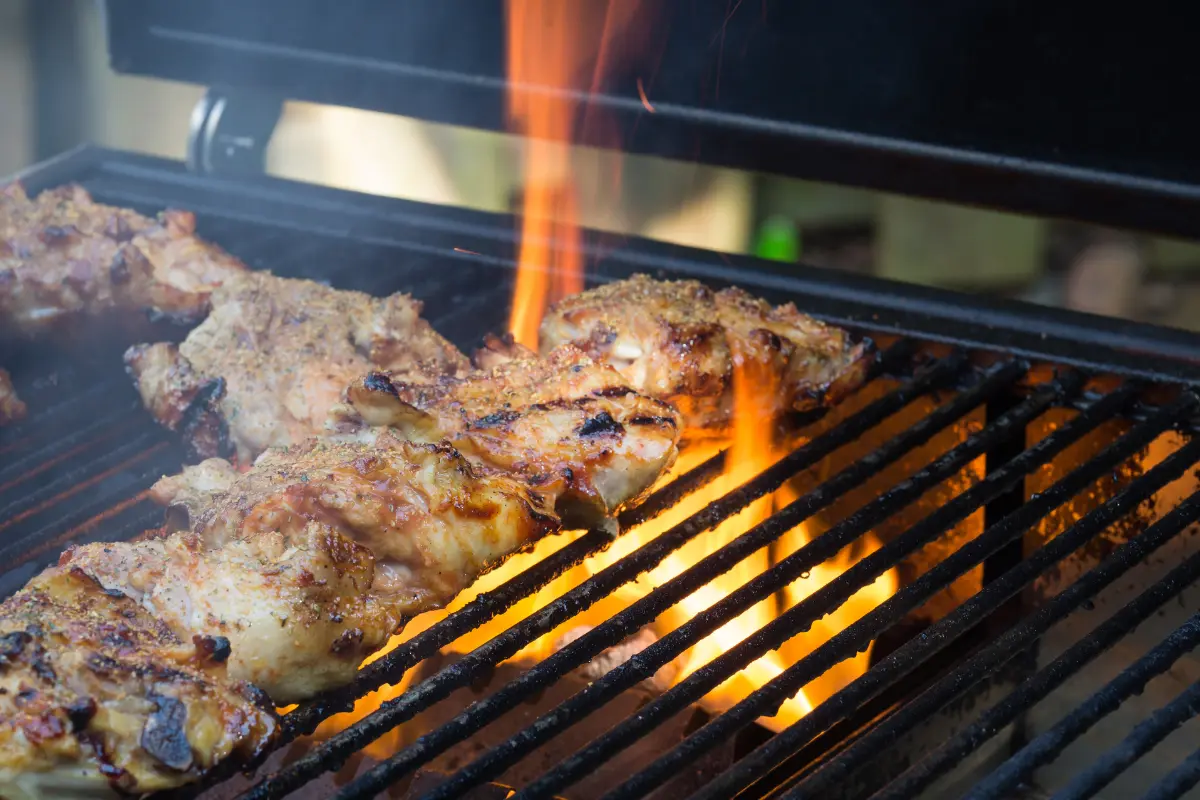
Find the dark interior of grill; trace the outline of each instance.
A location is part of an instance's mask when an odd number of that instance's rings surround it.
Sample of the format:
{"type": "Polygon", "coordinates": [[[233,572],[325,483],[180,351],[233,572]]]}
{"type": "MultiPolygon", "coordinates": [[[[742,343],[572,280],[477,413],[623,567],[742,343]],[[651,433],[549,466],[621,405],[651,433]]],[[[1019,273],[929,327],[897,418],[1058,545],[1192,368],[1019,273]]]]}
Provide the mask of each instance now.
{"type": "MultiPolygon", "coordinates": [[[[1198,780],[1192,650],[1200,638],[1190,586],[1200,574],[1194,543],[1200,502],[1196,493],[1195,366],[1169,357],[1193,346],[1183,335],[1008,306],[963,305],[949,296],[806,274],[796,279],[686,250],[597,236],[588,241],[595,281],[647,270],[734,282],[855,328],[878,341],[883,354],[871,382],[834,411],[796,420],[805,435],[784,459],[471,651],[443,650],[612,542],[605,531],[588,532],[363,668],[356,683],[287,713],[281,746],[253,776],[220,774],[171,796],[240,797],[564,797],[1078,797],[1183,797],[1198,780]],[[575,618],[718,522],[786,483],[794,498],[773,515],[538,663],[503,662],[539,636],[575,618]],[[836,577],[710,663],[667,690],[644,691],[645,682],[682,651],[754,603],[800,580],[869,535],[879,541],[836,577]],[[607,672],[580,672],[700,586],[807,520],[821,532],[705,611],[607,672]],[[899,581],[891,597],[792,659],[780,675],[719,714],[696,705],[713,687],[766,652],[787,647],[877,576],[894,569],[899,581]],[[785,699],[871,645],[870,668],[777,734],[757,724],[785,699]],[[339,732],[308,738],[319,723],[413,669],[405,691],[339,732]],[[399,727],[395,745],[383,756],[367,747],[399,727]]],[[[78,180],[101,201],[151,212],[171,205],[196,211],[200,232],[256,267],[380,294],[403,289],[421,299],[432,325],[464,348],[503,326],[512,280],[512,220],[271,181],[199,177],[166,162],[87,148],[25,176],[31,190],[78,180]]],[[[0,590],[8,595],[72,543],[130,538],[161,523],[162,511],[143,498],[150,483],[183,463],[182,447],[148,418],[118,364],[129,333],[111,330],[107,341],[13,344],[4,359],[35,414],[0,435],[0,590]]],[[[622,531],[659,515],[720,472],[719,457],[697,466],[622,516],[622,531]]]]}

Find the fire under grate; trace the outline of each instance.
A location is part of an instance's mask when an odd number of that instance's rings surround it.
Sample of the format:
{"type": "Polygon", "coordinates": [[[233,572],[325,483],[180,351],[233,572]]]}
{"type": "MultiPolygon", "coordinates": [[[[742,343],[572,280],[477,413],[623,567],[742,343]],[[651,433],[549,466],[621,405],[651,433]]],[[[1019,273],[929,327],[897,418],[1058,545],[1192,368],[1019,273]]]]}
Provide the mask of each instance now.
{"type": "MultiPolygon", "coordinates": [[[[296,794],[356,759],[366,746],[468,688],[476,692],[443,720],[330,786],[336,798],[374,798],[421,776],[420,797],[452,799],[504,784],[515,766],[580,725],[598,725],[595,734],[515,790],[517,798],[571,798],[579,783],[697,704],[728,678],[810,628],[881,576],[930,548],[944,548],[886,599],[720,713],[711,713],[605,789],[602,797],[912,797],[939,789],[973,797],[1014,797],[1034,790],[1041,770],[1200,644],[1200,616],[1188,616],[1043,726],[1028,721],[1032,711],[1173,602],[1200,576],[1200,554],[1183,547],[1200,512],[1195,478],[1200,444],[1192,435],[1200,404],[1192,389],[1069,367],[1057,369],[997,351],[928,345],[921,337],[882,337],[888,341],[871,382],[841,409],[809,419],[800,445],[765,470],[449,663],[435,665],[398,695],[335,734],[308,740],[319,724],[420,666],[614,543],[607,531],[588,531],[361,669],[356,683],[286,713],[279,752],[305,741],[299,755],[268,765],[252,778],[220,775],[175,797],[220,791],[239,780],[236,797],[263,800],[296,794]],[[497,667],[531,643],[583,614],[753,502],[816,473],[783,507],[520,673],[497,673],[497,667]],[[613,703],[723,625],[900,518],[893,536],[721,655],[627,713],[611,714],[613,703]],[[829,527],[696,615],[552,706],[537,705],[543,694],[751,555],[776,544],[790,531],[826,514],[829,527]],[[777,734],[764,733],[732,761],[714,769],[710,757],[816,679],[875,644],[871,667],[777,734]],[[1083,634],[1039,657],[1038,644],[1127,580],[1134,594],[1083,634]],[[523,707],[537,713],[448,773],[423,772],[448,752],[523,707]],[[914,629],[913,615],[969,574],[981,574],[978,586],[946,612],[914,629]],[[966,704],[949,731],[921,748],[904,750],[929,722],[966,704]],[[1150,556],[1181,552],[1152,579],[1140,577],[1150,556]],[[999,753],[980,765],[976,757],[999,742],[999,753]]],[[[0,435],[0,592],[9,593],[71,542],[129,537],[158,524],[162,513],[142,497],[150,482],[181,464],[181,448],[149,422],[111,355],[99,349],[89,363],[39,354],[13,366],[35,414],[26,424],[0,435]]],[[[253,265],[377,292],[403,289],[424,300],[432,324],[464,347],[500,325],[510,277],[483,260],[458,275],[429,268],[437,253],[393,248],[352,231],[286,229],[249,216],[206,215],[196,202],[202,231],[253,265]]],[[[1103,796],[1102,791],[1194,717],[1198,697],[1195,683],[1144,716],[1052,788],[1054,798],[1103,796]]],[[[722,474],[720,454],[681,475],[620,518],[622,532],[660,516],[722,474]]],[[[1181,797],[1200,780],[1200,758],[1190,752],[1138,786],[1154,798],[1181,797]]],[[[140,195],[135,180],[110,186],[103,175],[91,187],[100,200],[154,208],[175,199],[140,195]]]]}

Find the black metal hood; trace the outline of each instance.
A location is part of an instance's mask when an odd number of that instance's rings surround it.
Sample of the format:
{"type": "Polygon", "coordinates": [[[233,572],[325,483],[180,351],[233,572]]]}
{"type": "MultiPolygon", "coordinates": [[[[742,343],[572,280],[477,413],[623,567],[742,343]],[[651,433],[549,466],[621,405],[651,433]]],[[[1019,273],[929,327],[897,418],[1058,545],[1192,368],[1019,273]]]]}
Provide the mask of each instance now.
{"type": "MultiPolygon", "coordinates": [[[[1049,8],[1031,1],[963,3],[941,0],[916,6],[872,0],[681,0],[645,4],[652,44],[614,74],[594,100],[620,122],[620,146],[630,151],[1183,235],[1200,234],[1196,204],[1200,196],[1200,120],[1190,109],[1200,76],[1188,63],[1187,27],[1131,10],[1049,8]],[[654,112],[644,106],[637,91],[640,79],[654,112]]],[[[483,129],[504,128],[504,16],[502,0],[441,0],[435,4],[352,0],[335,5],[315,0],[215,0],[202,4],[167,4],[144,0],[107,0],[109,40],[115,70],[222,87],[252,88],[280,98],[359,107],[483,129]]]]}

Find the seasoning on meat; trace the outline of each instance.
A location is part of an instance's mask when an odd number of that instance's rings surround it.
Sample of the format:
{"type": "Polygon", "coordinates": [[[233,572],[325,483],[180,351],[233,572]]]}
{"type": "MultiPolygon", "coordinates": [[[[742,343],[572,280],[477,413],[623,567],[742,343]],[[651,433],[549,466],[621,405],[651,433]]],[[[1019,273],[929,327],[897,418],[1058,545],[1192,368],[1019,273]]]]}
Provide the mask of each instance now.
{"type": "Polygon", "coordinates": [[[252,682],[279,703],[293,702],[350,681],[362,660],[383,645],[411,616],[444,606],[483,573],[503,562],[508,556],[560,527],[540,496],[508,476],[480,475],[450,446],[407,443],[385,434],[370,443],[337,443],[314,439],[293,447],[268,450],[248,472],[238,475],[228,463],[207,462],[155,487],[161,498],[186,497],[185,530],[134,543],[86,545],[73,550],[69,563],[100,580],[106,588],[135,599],[182,636],[224,637],[230,645],[228,664],[231,677],[252,682]]]}
{"type": "Polygon", "coordinates": [[[242,273],[246,267],[231,255],[195,235],[195,217],[189,212],[168,209],[153,220],[132,210],[97,204],[82,187],[71,185],[49,190],[31,200],[18,182],[0,188],[0,328],[9,333],[35,334],[61,325],[64,320],[115,312],[144,311],[182,321],[196,321],[206,313],[211,292],[232,276],[242,273]]]}
{"type": "Polygon", "coordinates": [[[801,411],[836,402],[863,383],[874,350],[869,341],[855,341],[848,332],[800,314],[792,304],[775,307],[737,288],[715,291],[696,281],[661,281],[639,275],[563,299],[550,309],[540,326],[540,350],[545,354],[566,343],[574,344],[594,359],[614,366],[636,390],[674,404],[683,414],[690,435],[724,430],[732,412],[732,383],[735,359],[754,359],[774,376],[781,392],[780,407],[801,411]]]}
{"type": "Polygon", "coordinates": [[[471,461],[489,471],[514,475],[552,500],[565,525],[582,527],[602,524],[649,489],[675,459],[680,432],[678,412],[665,403],[637,393],[616,370],[592,360],[575,347],[567,346],[542,357],[514,352],[512,359],[469,375],[422,382],[380,372],[357,379],[346,391],[345,404],[334,409],[329,425],[332,436],[370,441],[379,431],[394,427],[403,437],[424,442],[448,441],[471,461]]]}
{"type": "Polygon", "coordinates": [[[135,346],[126,353],[126,363],[150,412],[162,425],[182,433],[199,458],[236,454],[239,463],[248,464],[266,448],[294,445],[321,431],[328,412],[348,384],[373,369],[391,370],[399,374],[454,374],[469,367],[467,359],[420,317],[421,303],[402,293],[379,299],[360,292],[333,289],[311,281],[281,278],[253,271],[225,284],[212,295],[212,314],[178,346],[165,343],[135,346]]]}
{"type": "Polygon", "coordinates": [[[242,763],[259,753],[274,737],[278,723],[274,712],[260,691],[228,678],[225,665],[212,659],[188,637],[181,637],[133,600],[113,594],[69,563],[49,568],[0,605],[0,796],[17,800],[46,797],[94,798],[107,794],[135,795],[169,788],[195,780],[228,758],[242,763]]]}

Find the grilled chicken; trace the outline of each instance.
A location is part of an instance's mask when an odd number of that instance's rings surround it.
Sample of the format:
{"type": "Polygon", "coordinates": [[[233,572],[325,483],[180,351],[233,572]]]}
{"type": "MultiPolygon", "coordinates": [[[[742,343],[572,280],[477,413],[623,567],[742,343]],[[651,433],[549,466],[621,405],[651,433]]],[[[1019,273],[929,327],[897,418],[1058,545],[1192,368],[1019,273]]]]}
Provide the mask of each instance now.
{"type": "Polygon", "coordinates": [[[489,370],[511,361],[532,359],[538,357],[535,352],[515,341],[511,332],[500,335],[489,333],[484,338],[482,346],[475,351],[472,357],[472,362],[477,369],[489,370]]]}
{"type": "Polygon", "coordinates": [[[17,800],[63,797],[93,798],[112,793],[137,794],[169,788],[194,780],[229,757],[241,761],[257,754],[274,736],[278,720],[264,696],[251,687],[228,680],[224,662],[229,644],[222,639],[182,638],[132,600],[110,594],[94,580],[69,564],[49,568],[0,606],[0,797],[17,800]]]}
{"type": "Polygon", "coordinates": [[[182,636],[224,637],[230,642],[229,676],[254,683],[279,703],[294,702],[349,681],[364,658],[379,648],[413,615],[445,605],[463,589],[514,552],[558,529],[558,521],[524,485],[503,476],[478,476],[465,459],[447,446],[412,444],[383,433],[373,444],[312,441],[284,450],[268,450],[251,470],[222,484],[217,463],[186,472],[158,491],[184,492],[191,509],[190,531],[141,542],[84,546],[74,550],[69,563],[98,579],[107,589],[132,598],[182,636]]]}
{"type": "Polygon", "coordinates": [[[736,288],[715,291],[696,281],[659,281],[640,275],[563,299],[551,308],[541,323],[539,347],[544,354],[566,343],[574,344],[594,359],[613,365],[636,390],[676,405],[682,411],[690,435],[721,431],[728,423],[732,409],[734,362],[754,361],[754,375],[768,376],[779,392],[780,407],[801,411],[836,401],[863,382],[873,351],[869,342],[855,342],[847,332],[800,314],[792,304],[775,307],[736,288]]]}
{"type": "Polygon", "coordinates": [[[166,211],[153,220],[131,210],[99,205],[78,185],[45,191],[32,201],[19,183],[0,188],[0,327],[11,333],[30,334],[58,327],[68,318],[126,311],[147,311],[184,321],[198,320],[207,311],[209,295],[216,286],[245,270],[240,261],[196,236],[194,215],[181,211],[166,211]]]}
{"type": "Polygon", "coordinates": [[[380,299],[360,292],[336,290],[311,281],[287,279],[253,271],[225,284],[212,295],[212,314],[177,347],[164,343],[136,346],[126,353],[126,364],[148,409],[163,426],[182,432],[198,457],[228,456],[225,433],[240,464],[248,464],[265,449],[296,444],[320,431],[329,411],[349,382],[374,369],[392,370],[399,374],[453,374],[468,367],[467,359],[420,318],[421,303],[401,293],[380,299]]]}
{"type": "Polygon", "coordinates": [[[9,374],[4,370],[0,368],[0,427],[23,419],[27,410],[25,405],[17,395],[9,374]]]}
{"type": "Polygon", "coordinates": [[[186,530],[190,528],[190,521],[198,518],[209,506],[215,497],[228,492],[242,473],[227,460],[219,458],[211,458],[194,465],[185,466],[181,473],[162,477],[152,486],[149,495],[151,499],[168,509],[166,526],[170,531],[186,530]]]}
{"type": "Polygon", "coordinates": [[[614,369],[593,360],[569,345],[542,358],[517,354],[513,359],[462,378],[446,377],[427,383],[408,382],[400,376],[375,371],[354,382],[346,391],[344,404],[334,409],[329,425],[331,436],[369,441],[382,430],[394,428],[407,438],[424,442],[448,441],[468,458],[489,471],[514,475],[551,499],[566,526],[596,526],[645,492],[674,461],[679,437],[679,416],[671,406],[636,393],[614,369]]]}

